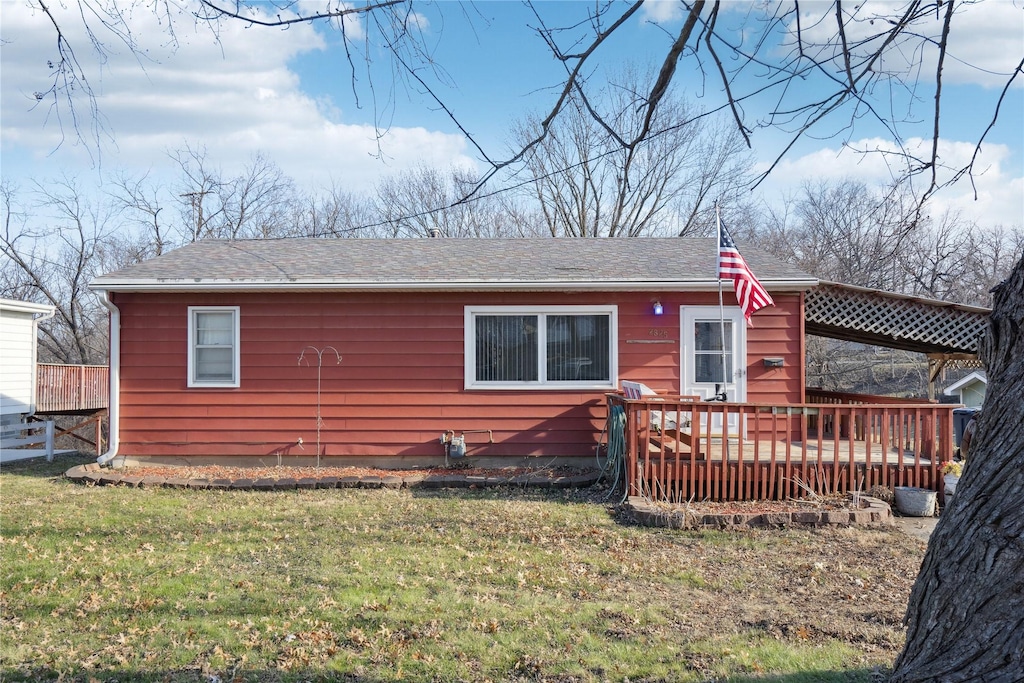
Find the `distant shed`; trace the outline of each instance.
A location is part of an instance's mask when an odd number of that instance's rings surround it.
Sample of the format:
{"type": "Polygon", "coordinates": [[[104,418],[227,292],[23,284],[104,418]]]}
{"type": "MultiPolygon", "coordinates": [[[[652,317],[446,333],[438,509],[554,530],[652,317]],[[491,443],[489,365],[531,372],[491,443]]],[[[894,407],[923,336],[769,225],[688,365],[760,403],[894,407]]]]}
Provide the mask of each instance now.
{"type": "Polygon", "coordinates": [[[984,402],[987,389],[987,378],[985,372],[977,371],[971,373],[943,390],[945,395],[958,397],[960,403],[967,407],[974,408],[980,408],[984,402]]]}
{"type": "Polygon", "coordinates": [[[28,419],[36,412],[37,372],[37,345],[38,323],[54,315],[54,307],[9,299],[0,299],[0,463],[42,455],[52,460],[54,452],[54,425],[53,421],[33,422],[28,419]]]}
{"type": "Polygon", "coordinates": [[[38,322],[53,316],[54,312],[53,306],[0,298],[0,416],[4,423],[21,421],[23,417],[36,412],[36,374],[38,322]]]}

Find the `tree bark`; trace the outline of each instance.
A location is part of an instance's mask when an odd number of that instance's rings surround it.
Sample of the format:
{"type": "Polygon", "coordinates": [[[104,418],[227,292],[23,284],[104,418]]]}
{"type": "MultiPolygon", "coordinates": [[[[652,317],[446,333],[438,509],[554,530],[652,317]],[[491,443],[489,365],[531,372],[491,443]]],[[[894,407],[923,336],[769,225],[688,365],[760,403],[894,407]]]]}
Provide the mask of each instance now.
{"type": "Polygon", "coordinates": [[[953,499],[944,511],[932,536],[906,610],[907,642],[895,665],[891,683],[926,681],[955,681],[1018,682],[1024,680],[1024,260],[1019,261],[1009,278],[994,289],[994,306],[981,354],[988,371],[988,391],[975,433],[971,454],[953,499]]]}

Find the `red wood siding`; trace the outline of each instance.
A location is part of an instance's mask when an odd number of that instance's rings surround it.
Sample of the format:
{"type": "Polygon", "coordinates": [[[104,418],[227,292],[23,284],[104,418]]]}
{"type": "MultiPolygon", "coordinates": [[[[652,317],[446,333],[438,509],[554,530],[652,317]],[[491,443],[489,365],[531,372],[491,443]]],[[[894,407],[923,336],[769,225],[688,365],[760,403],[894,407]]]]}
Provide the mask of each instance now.
{"type": "MultiPolygon", "coordinates": [[[[316,448],[317,358],[307,353],[308,366],[296,362],[303,348],[334,346],[344,357],[340,365],[326,352],[321,377],[321,442],[326,456],[444,456],[438,437],[445,431],[493,430],[495,444],[486,444],[486,435],[467,435],[472,456],[591,456],[605,417],[604,391],[485,391],[464,389],[464,306],[469,305],[618,305],[619,379],[637,379],[661,391],[679,392],[679,303],[716,305],[717,294],[661,295],[665,316],[652,316],[650,293],[307,293],[117,294],[114,300],[121,312],[120,454],[128,456],[314,456],[316,448]],[[238,388],[186,388],[188,306],[233,305],[240,306],[241,382],[238,388]]],[[[798,402],[801,397],[800,296],[779,296],[776,308],[758,313],[748,333],[748,391],[749,401],[798,402]],[[786,367],[774,370],[763,368],[763,356],[783,356],[786,367]]]]}
{"type": "Polygon", "coordinates": [[[782,296],[777,294],[774,298],[776,305],[762,310],[752,316],[753,327],[747,327],[747,403],[801,403],[803,399],[803,381],[804,365],[802,297],[798,295],[782,296]],[[765,357],[782,358],[784,365],[780,368],[765,367],[764,362],[765,357]]]}

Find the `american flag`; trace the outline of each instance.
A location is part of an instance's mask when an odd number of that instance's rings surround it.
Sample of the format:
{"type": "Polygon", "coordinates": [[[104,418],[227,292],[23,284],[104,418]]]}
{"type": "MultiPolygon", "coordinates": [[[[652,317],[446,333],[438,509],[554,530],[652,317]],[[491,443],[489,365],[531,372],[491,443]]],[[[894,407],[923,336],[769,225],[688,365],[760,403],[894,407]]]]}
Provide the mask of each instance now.
{"type": "Polygon", "coordinates": [[[769,305],[774,306],[774,301],[749,268],[729,234],[724,224],[719,221],[719,236],[718,279],[733,279],[735,295],[748,323],[753,313],[769,305]]]}

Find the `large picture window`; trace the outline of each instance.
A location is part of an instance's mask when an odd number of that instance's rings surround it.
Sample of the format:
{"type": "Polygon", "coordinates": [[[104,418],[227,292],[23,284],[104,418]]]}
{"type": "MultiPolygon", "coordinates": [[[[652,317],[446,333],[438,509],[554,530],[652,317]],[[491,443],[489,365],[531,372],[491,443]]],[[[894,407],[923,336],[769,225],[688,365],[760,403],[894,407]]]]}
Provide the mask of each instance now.
{"type": "Polygon", "coordinates": [[[616,383],[616,307],[588,307],[556,306],[539,308],[521,307],[466,307],[466,388],[556,388],[575,387],[614,388],[616,383]]]}
{"type": "Polygon", "coordinates": [[[188,387],[239,387],[239,307],[189,307],[188,387]]]}

